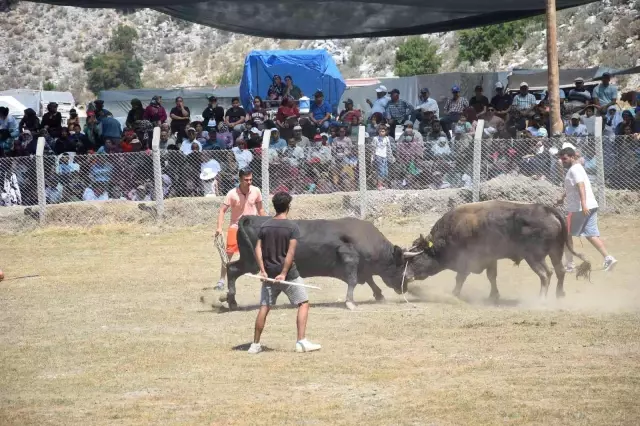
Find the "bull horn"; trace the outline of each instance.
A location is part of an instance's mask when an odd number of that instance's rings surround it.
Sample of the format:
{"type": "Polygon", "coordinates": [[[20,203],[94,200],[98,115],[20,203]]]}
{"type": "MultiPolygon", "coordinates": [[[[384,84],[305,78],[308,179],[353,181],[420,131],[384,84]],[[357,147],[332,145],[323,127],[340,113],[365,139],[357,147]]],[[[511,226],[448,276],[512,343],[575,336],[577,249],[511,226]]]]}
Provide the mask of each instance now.
{"type": "Polygon", "coordinates": [[[425,250],[420,250],[422,251],[414,252],[410,251],[406,252],[403,253],[403,256],[408,259],[412,258],[423,253],[424,251],[425,250]]]}

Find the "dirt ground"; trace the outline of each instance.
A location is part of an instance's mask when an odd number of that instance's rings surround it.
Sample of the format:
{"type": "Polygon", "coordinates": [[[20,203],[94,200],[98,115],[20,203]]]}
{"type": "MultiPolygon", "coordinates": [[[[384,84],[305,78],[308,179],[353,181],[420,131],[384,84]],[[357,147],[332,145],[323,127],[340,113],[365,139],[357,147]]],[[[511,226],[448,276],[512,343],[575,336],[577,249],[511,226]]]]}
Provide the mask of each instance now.
{"type": "MultiPolygon", "coordinates": [[[[612,253],[621,260],[615,273],[593,272],[591,283],[567,277],[565,300],[555,300],[555,276],[546,302],[538,301],[538,277],[523,263],[518,269],[509,262],[500,263],[498,281],[503,301],[496,307],[486,302],[490,287],[484,276],[471,276],[463,289],[463,301],[453,298],[454,275],[448,271],[426,281],[413,283],[409,303],[384,286],[387,303],[375,304],[369,287],[361,286],[356,290],[357,312],[342,308],[347,285],[334,280],[308,279],[324,289],[310,292],[312,303],[307,337],[324,345],[321,351],[309,354],[294,354],[295,310],[287,306],[284,296],[269,318],[262,342],[271,350],[254,357],[244,353],[251,339],[260,284],[245,277],[238,282],[238,301],[243,310],[228,313],[215,302],[220,293],[201,290],[217,281],[219,261],[209,230],[203,227],[173,230],[119,228],[115,227],[74,230],[49,229],[1,237],[0,265],[8,279],[0,284],[0,425],[203,424],[421,424],[446,425],[503,424],[611,424],[640,425],[640,285],[637,277],[640,222],[611,216],[601,219],[601,230],[612,253]],[[20,275],[40,274],[40,278],[10,279],[20,275]],[[198,302],[202,294],[208,304],[198,302]]],[[[380,228],[394,242],[406,246],[421,231],[407,219],[402,223],[380,228]]],[[[585,242],[578,249],[599,263],[597,253],[585,242]]]]}

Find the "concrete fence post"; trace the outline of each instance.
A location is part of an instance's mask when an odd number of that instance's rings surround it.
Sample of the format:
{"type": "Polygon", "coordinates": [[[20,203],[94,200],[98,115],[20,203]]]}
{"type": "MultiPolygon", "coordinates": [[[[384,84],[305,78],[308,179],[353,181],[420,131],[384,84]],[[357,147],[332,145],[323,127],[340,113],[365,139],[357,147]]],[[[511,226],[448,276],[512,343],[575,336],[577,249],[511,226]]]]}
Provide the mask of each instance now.
{"type": "Polygon", "coordinates": [[[360,206],[360,218],[363,219],[366,217],[367,200],[367,166],[365,146],[365,139],[366,137],[365,126],[360,125],[358,135],[358,156],[359,184],[360,206]]]}
{"type": "Polygon", "coordinates": [[[602,117],[596,117],[595,124],[595,149],[597,168],[596,181],[597,195],[597,199],[600,209],[605,210],[606,208],[605,179],[604,160],[604,156],[602,126],[602,117]]]}
{"type": "Polygon", "coordinates": [[[481,169],[482,159],[482,137],[484,129],[484,120],[478,120],[474,137],[473,166],[472,189],[472,202],[480,202],[481,169]]]}
{"type": "Polygon", "coordinates": [[[161,131],[160,127],[155,127],[153,131],[152,145],[153,172],[156,208],[157,220],[162,220],[164,213],[164,200],[163,187],[162,172],[160,150],[160,135],[161,131]]]}
{"type": "Polygon", "coordinates": [[[39,210],[39,220],[41,225],[46,224],[46,196],[45,183],[44,160],[45,137],[40,137],[37,142],[36,153],[36,170],[37,190],[37,194],[39,210]]]}
{"type": "Polygon", "coordinates": [[[265,129],[263,133],[262,150],[261,154],[262,180],[263,208],[264,207],[266,213],[269,214],[270,206],[269,198],[270,192],[269,169],[269,147],[271,136],[272,129],[265,129]]]}

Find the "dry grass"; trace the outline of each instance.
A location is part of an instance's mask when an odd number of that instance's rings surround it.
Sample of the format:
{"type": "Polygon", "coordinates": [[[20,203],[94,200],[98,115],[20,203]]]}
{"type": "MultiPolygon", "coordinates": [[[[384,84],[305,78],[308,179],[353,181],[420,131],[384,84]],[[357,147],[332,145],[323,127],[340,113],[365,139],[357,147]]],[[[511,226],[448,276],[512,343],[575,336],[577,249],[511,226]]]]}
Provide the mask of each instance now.
{"type": "MultiPolygon", "coordinates": [[[[201,227],[166,230],[150,228],[142,232],[126,226],[79,230],[53,229],[3,237],[0,259],[7,277],[38,273],[41,277],[0,283],[0,424],[387,424],[471,425],[476,424],[640,424],[640,289],[637,284],[638,223],[603,219],[601,228],[611,249],[622,261],[614,275],[594,271],[592,284],[569,277],[565,301],[537,302],[538,280],[524,263],[519,269],[501,262],[498,280],[504,304],[495,308],[484,303],[490,288],[483,276],[471,276],[463,290],[464,302],[450,297],[454,277],[450,272],[416,285],[409,305],[386,288],[387,304],[374,304],[368,286],[356,289],[359,311],[350,313],[334,302],[344,299],[346,285],[332,280],[308,280],[323,285],[323,291],[313,291],[308,335],[325,346],[320,352],[306,355],[293,354],[295,310],[285,306],[272,312],[262,341],[272,350],[255,357],[234,348],[250,342],[258,293],[255,281],[240,279],[238,303],[248,309],[229,313],[198,303],[203,288],[215,282],[218,260],[208,229],[201,227]]],[[[402,226],[381,227],[394,242],[406,244],[420,231],[408,221],[402,226]]],[[[579,248],[593,259],[598,259],[590,247],[579,248]]],[[[218,295],[206,292],[207,300],[218,295]]]]}

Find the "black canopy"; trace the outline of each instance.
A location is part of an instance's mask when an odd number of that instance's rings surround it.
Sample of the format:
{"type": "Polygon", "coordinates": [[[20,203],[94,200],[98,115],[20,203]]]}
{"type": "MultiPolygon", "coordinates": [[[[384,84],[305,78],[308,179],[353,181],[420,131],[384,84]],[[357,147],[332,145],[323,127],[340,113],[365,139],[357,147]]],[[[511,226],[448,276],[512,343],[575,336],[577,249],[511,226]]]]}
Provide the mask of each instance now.
{"type": "MultiPolygon", "coordinates": [[[[437,0],[394,0],[390,1],[370,0],[351,0],[329,1],[305,0],[244,0],[234,2],[227,0],[194,1],[190,0],[113,0],[91,1],[87,0],[33,0],[40,3],[95,8],[151,8],[178,18],[228,31],[264,37],[287,39],[315,39],[396,36],[444,32],[515,20],[545,13],[545,0],[437,0]]],[[[557,0],[557,8],[562,9],[589,3],[594,0],[557,0]]]]}

